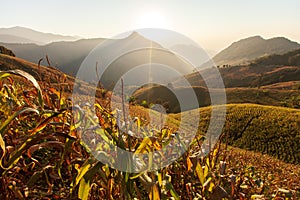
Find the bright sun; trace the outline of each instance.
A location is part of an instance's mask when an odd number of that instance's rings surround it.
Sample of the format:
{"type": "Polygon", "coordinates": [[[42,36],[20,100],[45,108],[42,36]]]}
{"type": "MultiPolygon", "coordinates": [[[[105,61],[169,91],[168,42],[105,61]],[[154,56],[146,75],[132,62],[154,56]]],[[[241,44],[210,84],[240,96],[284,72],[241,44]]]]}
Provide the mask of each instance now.
{"type": "Polygon", "coordinates": [[[158,12],[147,12],[145,13],[144,13],[138,17],[137,24],[136,23],[137,28],[167,28],[168,25],[166,20],[165,16],[158,12]]]}

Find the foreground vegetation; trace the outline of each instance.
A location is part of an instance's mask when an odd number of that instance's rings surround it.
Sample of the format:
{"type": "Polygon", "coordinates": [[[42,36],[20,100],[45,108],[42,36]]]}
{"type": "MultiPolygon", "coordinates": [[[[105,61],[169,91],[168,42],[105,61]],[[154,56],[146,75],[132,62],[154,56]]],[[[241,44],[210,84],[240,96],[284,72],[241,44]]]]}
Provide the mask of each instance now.
{"type": "MultiPolygon", "coordinates": [[[[202,119],[197,139],[184,155],[174,163],[157,171],[134,174],[119,171],[99,162],[90,154],[90,150],[81,139],[84,129],[77,130],[83,120],[89,120],[91,124],[100,124],[103,130],[100,135],[96,132],[95,137],[101,137],[105,138],[114,144],[118,143],[121,147],[143,152],[159,149],[173,136],[173,131],[169,126],[157,132],[154,138],[135,139],[128,137],[118,137],[128,134],[115,128],[116,122],[111,111],[96,103],[98,119],[94,119],[80,113],[80,105],[75,105],[63,96],[61,91],[50,84],[42,88],[31,75],[19,70],[0,72],[0,147],[0,199],[101,199],[171,199],[222,199],[278,198],[282,197],[294,199],[300,198],[299,178],[300,174],[300,165],[287,164],[271,157],[227,146],[226,143],[243,145],[247,138],[260,140],[254,137],[253,131],[250,127],[260,127],[253,124],[256,120],[261,122],[263,116],[267,121],[261,126],[266,126],[268,122],[273,122],[268,129],[279,123],[284,123],[284,129],[280,130],[281,134],[289,140],[288,131],[297,122],[296,117],[300,115],[298,110],[283,110],[282,115],[269,111],[281,112],[281,110],[276,111],[275,107],[261,107],[254,105],[228,106],[228,119],[231,120],[221,137],[223,144],[219,142],[208,156],[200,157],[199,153],[203,139],[202,134],[205,129],[210,112],[210,108],[200,109],[202,119]],[[81,119],[74,123],[73,118],[77,116],[81,119]],[[232,136],[240,136],[233,141],[232,136]],[[28,83],[21,85],[19,80],[28,83]],[[288,113],[290,118],[282,117],[288,113]],[[280,118],[273,118],[275,114],[280,118]]],[[[292,137],[296,138],[299,131],[299,126],[292,137]]],[[[173,115],[174,122],[179,119],[179,115],[173,115]]],[[[259,131],[264,129],[255,129],[259,131]]]]}

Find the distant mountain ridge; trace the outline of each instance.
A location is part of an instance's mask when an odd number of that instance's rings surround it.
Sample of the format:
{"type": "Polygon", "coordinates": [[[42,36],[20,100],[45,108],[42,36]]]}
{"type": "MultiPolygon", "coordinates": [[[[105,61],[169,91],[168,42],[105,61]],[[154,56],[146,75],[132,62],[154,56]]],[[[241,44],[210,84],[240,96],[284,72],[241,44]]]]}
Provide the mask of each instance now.
{"type": "Polygon", "coordinates": [[[293,50],[300,49],[300,44],[283,37],[277,37],[269,39],[265,39],[260,36],[255,36],[246,38],[233,43],[228,47],[223,50],[215,56],[214,55],[213,60],[216,66],[231,65],[235,65],[246,64],[250,61],[264,56],[275,54],[283,54],[293,50]]]}
{"type": "MultiPolygon", "coordinates": [[[[55,66],[61,70],[65,73],[75,75],[74,69],[78,69],[80,65],[83,60],[87,55],[97,44],[101,43],[104,39],[100,38],[98,39],[83,39],[75,41],[66,41],[56,42],[41,46],[34,44],[22,44],[0,43],[1,45],[6,47],[11,50],[15,53],[17,57],[27,60],[34,63],[38,63],[38,61],[48,55],[50,61],[52,66],[55,66]]],[[[45,58],[42,64],[47,65],[45,58]]]]}
{"type": "Polygon", "coordinates": [[[0,40],[1,42],[10,43],[29,44],[27,43],[37,44],[41,44],[41,42],[32,40],[27,38],[17,36],[13,35],[5,34],[0,34],[0,40]]]}
{"type": "Polygon", "coordinates": [[[8,28],[0,28],[0,42],[7,43],[32,43],[40,45],[44,45],[50,43],[60,41],[74,41],[80,39],[80,37],[76,36],[67,36],[56,34],[39,32],[32,29],[18,26],[14,27],[8,28]]]}
{"type": "MultiPolygon", "coordinates": [[[[56,67],[63,72],[76,77],[78,70],[87,57],[91,53],[94,51],[96,46],[102,44],[105,46],[101,51],[101,53],[93,59],[84,64],[89,66],[84,73],[82,79],[88,81],[96,81],[96,63],[98,63],[98,68],[103,74],[101,81],[104,85],[109,86],[117,81],[121,76],[135,67],[141,66],[145,64],[154,63],[159,63],[173,68],[185,74],[191,73],[193,70],[189,64],[182,60],[173,53],[156,42],[153,41],[136,32],[131,32],[133,33],[124,38],[120,39],[106,39],[102,38],[88,39],[83,39],[75,41],[66,41],[54,42],[46,45],[26,44],[22,44],[0,43],[2,45],[10,49],[19,57],[34,63],[38,63],[39,60],[47,55],[50,61],[51,65],[56,67]],[[110,65],[109,70],[102,72],[104,63],[109,63],[110,65]]],[[[127,76],[124,80],[125,84],[127,79],[130,84],[135,83],[135,85],[141,84],[146,79],[145,75],[150,75],[140,68],[134,72],[139,73],[134,77],[127,76]]],[[[166,75],[171,76],[170,79],[176,76],[161,70],[155,78],[161,80],[167,79],[166,75]]],[[[41,64],[48,65],[45,58],[41,64]]],[[[160,70],[158,66],[154,69],[160,70]]]]}

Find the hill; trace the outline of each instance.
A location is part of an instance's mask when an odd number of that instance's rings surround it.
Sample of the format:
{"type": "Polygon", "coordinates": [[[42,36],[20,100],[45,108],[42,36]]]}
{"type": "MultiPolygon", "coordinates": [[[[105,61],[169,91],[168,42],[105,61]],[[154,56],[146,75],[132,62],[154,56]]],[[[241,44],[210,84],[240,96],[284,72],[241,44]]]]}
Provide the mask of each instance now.
{"type": "MultiPolygon", "coordinates": [[[[39,81],[41,81],[41,79],[45,80],[46,78],[50,78],[51,83],[54,83],[58,81],[53,80],[57,77],[61,78],[65,75],[64,73],[52,67],[40,66],[37,65],[28,61],[24,60],[20,58],[10,56],[2,54],[0,54],[0,68],[2,71],[7,70],[12,70],[19,69],[24,71],[32,75],[39,81]]],[[[75,79],[72,77],[68,76],[67,79],[72,81],[75,79]]]]}
{"type": "MultiPolygon", "coordinates": [[[[218,69],[222,77],[224,84],[226,88],[241,87],[256,87],[258,88],[262,86],[267,85],[283,82],[292,81],[299,81],[300,73],[300,66],[278,65],[263,65],[259,66],[253,65],[246,66],[235,66],[228,68],[224,68],[218,69]]],[[[218,77],[214,72],[214,70],[208,69],[204,70],[199,73],[193,73],[185,76],[190,83],[195,86],[199,85],[201,86],[205,86],[205,82],[209,79],[212,80],[218,77]],[[200,74],[206,74],[206,80],[203,79],[200,74]]],[[[174,85],[182,85],[181,80],[182,79],[178,79],[173,82],[174,85]]]]}
{"type": "MultiPolygon", "coordinates": [[[[223,79],[226,88],[237,87],[258,87],[282,82],[295,81],[299,81],[300,73],[300,49],[299,49],[279,55],[274,54],[255,59],[244,65],[238,65],[227,67],[219,67],[219,71],[223,79]]],[[[198,85],[205,86],[203,78],[197,73],[193,73],[186,76],[185,77],[191,84],[196,86],[198,85]]],[[[201,74],[205,74],[210,79],[214,79],[217,77],[214,73],[214,70],[208,69],[199,71],[201,74]]],[[[180,79],[173,82],[174,85],[179,84],[180,86],[180,79]]]]}
{"type": "Polygon", "coordinates": [[[77,36],[65,36],[56,34],[39,32],[28,28],[17,26],[16,27],[6,28],[0,28],[0,42],[5,43],[34,43],[40,45],[58,41],[74,41],[79,39],[79,37],[77,36]]]}
{"type": "MultiPolygon", "coordinates": [[[[59,70],[53,67],[49,66],[38,66],[38,65],[22,59],[20,58],[10,56],[2,54],[0,54],[0,71],[13,70],[17,69],[22,70],[32,75],[41,85],[45,90],[49,90],[49,88],[54,88],[58,91],[62,91],[65,97],[70,97],[72,93],[73,87],[75,80],[75,78],[71,76],[65,74],[59,70]]],[[[88,92],[91,86],[87,83],[78,79],[77,82],[80,86],[79,91],[82,96],[89,95],[88,92]]],[[[97,97],[101,95],[99,90],[97,90],[97,97]]],[[[23,83],[21,79],[21,83],[23,83]]]]}
{"type": "MultiPolygon", "coordinates": [[[[268,106],[264,106],[253,104],[229,104],[227,106],[226,123],[223,129],[224,134],[227,134],[228,143],[233,146],[248,150],[251,150],[264,153],[280,159],[286,162],[300,164],[300,110],[280,107],[268,106]]],[[[219,120],[217,119],[210,119],[211,111],[211,107],[199,108],[200,115],[201,117],[199,127],[199,132],[206,133],[207,131],[209,119],[212,120],[219,120]]],[[[180,119],[181,114],[172,114],[171,116],[176,119],[180,119]]],[[[190,118],[193,119],[193,115],[195,112],[186,111],[190,113],[190,118]]]]}
{"type": "Polygon", "coordinates": [[[0,54],[8,55],[14,57],[15,57],[15,54],[10,50],[2,46],[0,46],[0,54]]]}
{"type": "Polygon", "coordinates": [[[213,60],[216,66],[231,65],[247,64],[251,60],[264,56],[275,54],[283,54],[293,50],[300,49],[300,44],[299,44],[288,39],[283,37],[278,37],[269,39],[265,39],[260,36],[251,37],[237,41],[232,44],[213,57],[213,60]]]}
{"type": "MultiPolygon", "coordinates": [[[[300,108],[300,90],[295,87],[300,87],[296,84],[292,84],[294,85],[288,87],[288,89],[281,89],[285,87],[277,88],[280,86],[269,85],[265,86],[260,89],[243,87],[237,88],[225,88],[227,103],[252,103],[264,105],[282,106],[296,108],[300,108]]],[[[148,108],[152,104],[162,104],[166,108],[168,113],[177,113],[191,109],[195,109],[197,107],[187,106],[185,108],[181,108],[178,101],[176,97],[167,87],[161,86],[150,86],[141,88],[135,91],[133,95],[137,104],[143,105],[146,100],[148,108]]],[[[193,87],[194,90],[199,103],[199,107],[203,107],[211,105],[209,91],[204,87],[193,87]]],[[[186,89],[183,87],[174,88],[177,94],[183,95],[186,93],[186,89]]],[[[222,94],[218,89],[212,89],[215,95],[222,94]]]]}
{"type": "MultiPolygon", "coordinates": [[[[300,49],[281,54],[282,55],[274,54],[249,61],[249,64],[223,67],[219,67],[219,71],[224,83],[226,89],[227,101],[229,103],[253,103],[265,105],[284,106],[299,108],[300,106],[300,63],[300,49]]],[[[187,80],[194,89],[198,99],[200,107],[210,105],[210,98],[207,90],[206,81],[212,82],[220,77],[215,72],[215,68],[207,68],[178,78],[168,83],[170,85],[178,92],[181,93],[184,91],[185,80],[187,80]]],[[[137,89],[133,95],[134,95],[138,104],[145,100],[150,104],[158,102],[164,102],[170,112],[179,112],[181,111],[175,96],[166,87],[168,84],[159,86],[148,85],[137,89]]],[[[213,90],[218,93],[217,87],[213,90]]]]}
{"type": "MultiPolygon", "coordinates": [[[[227,100],[228,103],[253,103],[265,105],[284,106],[299,108],[300,106],[300,83],[300,66],[294,65],[290,66],[287,64],[297,64],[298,60],[297,61],[299,49],[283,55],[273,55],[254,60],[251,64],[239,66],[235,66],[224,68],[219,68],[226,90],[227,100]]],[[[182,93],[184,90],[184,80],[186,79],[194,89],[197,96],[200,107],[210,105],[210,99],[206,84],[206,81],[214,82],[212,81],[219,77],[211,67],[203,70],[184,76],[185,79],[179,78],[169,83],[177,92],[182,93]],[[205,79],[203,78],[202,74],[205,74],[205,79]]],[[[170,112],[180,112],[179,104],[174,94],[164,86],[155,86],[151,85],[140,88],[133,94],[139,104],[145,100],[149,103],[164,102],[170,112]]],[[[218,94],[218,87],[212,90],[218,94]]]]}

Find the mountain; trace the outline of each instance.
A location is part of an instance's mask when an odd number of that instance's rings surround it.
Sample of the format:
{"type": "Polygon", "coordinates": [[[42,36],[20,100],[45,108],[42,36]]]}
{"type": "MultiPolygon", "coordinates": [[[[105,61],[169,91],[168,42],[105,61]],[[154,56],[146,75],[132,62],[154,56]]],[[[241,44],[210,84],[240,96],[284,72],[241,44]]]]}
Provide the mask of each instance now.
{"type": "MultiPolygon", "coordinates": [[[[219,68],[219,71],[222,77],[224,84],[226,88],[247,87],[257,87],[284,82],[295,81],[300,81],[300,49],[283,54],[279,55],[275,54],[259,58],[249,62],[249,64],[240,66],[235,66],[224,68],[219,68]]],[[[199,86],[206,87],[205,81],[198,72],[196,72],[185,76],[192,86],[199,86]]],[[[211,81],[217,78],[218,76],[212,68],[208,68],[200,71],[201,74],[205,74],[206,80],[210,79],[211,81]]],[[[178,79],[174,81],[171,83],[174,85],[182,86],[182,79],[178,79]]]]}
{"type": "Polygon", "coordinates": [[[17,26],[16,27],[6,28],[0,28],[0,42],[5,43],[32,43],[40,45],[42,45],[53,42],[60,41],[74,41],[80,39],[80,37],[76,36],[65,36],[56,34],[39,32],[28,28],[17,26]]]}
{"type": "Polygon", "coordinates": [[[27,44],[25,43],[41,44],[41,42],[32,40],[27,38],[11,35],[5,34],[0,34],[0,42],[9,43],[18,43],[25,44],[23,43],[27,44]]]}
{"type": "Polygon", "coordinates": [[[101,83],[105,86],[114,87],[117,82],[122,78],[124,85],[133,85],[140,86],[150,82],[154,82],[158,83],[165,82],[183,74],[188,74],[192,72],[194,68],[188,63],[180,58],[174,53],[165,48],[158,43],[151,40],[136,32],[134,32],[126,38],[113,40],[108,40],[90,54],[87,60],[84,61],[81,66],[87,66],[83,73],[88,74],[83,76],[81,79],[87,81],[87,78],[91,80],[96,80],[95,67],[96,61],[98,64],[98,68],[103,74],[101,77],[101,83]]]}
{"type": "MultiPolygon", "coordinates": [[[[131,84],[138,85],[143,84],[144,81],[149,79],[149,68],[155,75],[153,81],[158,81],[175,78],[179,74],[169,72],[171,71],[161,67],[162,65],[170,67],[177,70],[181,74],[190,74],[194,68],[184,61],[180,59],[173,53],[163,47],[159,44],[148,39],[134,31],[131,35],[121,39],[105,39],[101,38],[91,39],[83,39],[76,41],[60,42],[56,42],[45,45],[27,44],[14,44],[4,43],[0,44],[10,49],[19,57],[37,64],[39,60],[47,55],[50,61],[51,65],[68,74],[74,76],[76,75],[80,66],[88,66],[81,75],[82,80],[92,82],[97,80],[95,64],[98,63],[99,72],[104,72],[101,81],[104,86],[110,86],[118,81],[122,75],[134,68],[135,75],[130,77],[129,75],[123,77],[125,84],[131,84]],[[110,65],[107,70],[103,71],[106,65],[110,65]],[[92,51],[99,43],[101,45],[93,51],[92,51]],[[90,55],[89,60],[84,60],[88,55],[90,55]]],[[[45,58],[41,64],[48,65],[45,58]]]]}
{"type": "Polygon", "coordinates": [[[216,66],[230,65],[234,65],[247,64],[251,60],[264,56],[275,54],[283,54],[293,50],[300,49],[300,44],[299,44],[288,39],[283,37],[278,37],[269,39],[265,39],[260,36],[256,36],[243,39],[235,42],[212,58],[216,66]]]}
{"type": "Polygon", "coordinates": [[[189,58],[195,66],[195,67],[199,67],[200,66],[211,58],[210,55],[210,53],[214,53],[211,51],[207,52],[203,50],[199,52],[199,48],[193,45],[181,44],[176,44],[178,45],[174,45],[169,48],[171,50],[181,54],[182,55],[189,55],[189,58]]]}
{"type": "MultiPolygon", "coordinates": [[[[34,63],[38,63],[39,60],[47,55],[52,66],[54,66],[68,74],[75,75],[78,68],[83,60],[93,48],[105,39],[84,39],[72,42],[70,41],[66,41],[56,42],[41,46],[34,44],[10,44],[2,43],[2,45],[10,49],[15,53],[17,57],[27,60],[34,63]]],[[[48,65],[45,58],[41,64],[48,65]]]]}

